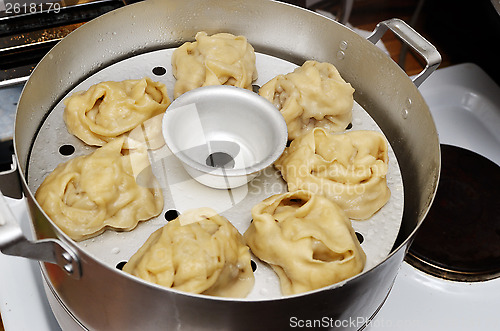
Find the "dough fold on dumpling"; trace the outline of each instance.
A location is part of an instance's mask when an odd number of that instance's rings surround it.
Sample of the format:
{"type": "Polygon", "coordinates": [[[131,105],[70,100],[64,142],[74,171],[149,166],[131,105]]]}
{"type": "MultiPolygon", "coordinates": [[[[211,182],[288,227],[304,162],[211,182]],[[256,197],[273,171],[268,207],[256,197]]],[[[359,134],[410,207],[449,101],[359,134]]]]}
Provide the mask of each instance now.
{"type": "Polygon", "coordinates": [[[245,37],[241,36],[237,36],[227,33],[218,33],[208,37],[206,32],[201,31],[196,34],[194,42],[186,42],[173,52],[172,61],[173,75],[177,80],[174,87],[174,99],[182,94],[193,89],[204,86],[219,85],[229,85],[247,89],[252,89],[252,82],[257,79],[256,59],[253,47],[248,43],[245,37]]]}
{"type": "Polygon", "coordinates": [[[305,190],[322,195],[337,203],[350,219],[368,219],[388,202],[390,195],[390,191],[387,185],[386,177],[388,166],[387,142],[382,134],[375,131],[352,131],[342,134],[331,134],[319,127],[296,139],[285,150],[281,157],[275,162],[275,166],[281,173],[288,186],[288,191],[305,190]]]}
{"type": "Polygon", "coordinates": [[[322,127],[331,132],[339,132],[345,130],[352,118],[353,97],[354,89],[342,79],[337,69],[331,63],[322,63],[310,60],[306,62],[292,72],[285,75],[278,75],[260,88],[259,94],[274,104],[281,112],[287,124],[289,141],[306,133],[316,127],[322,127]]]}
{"type": "Polygon", "coordinates": [[[70,237],[75,240],[81,240],[98,235],[108,228],[123,231],[128,231],[134,229],[140,221],[144,221],[159,215],[163,208],[163,195],[153,174],[141,170],[148,169],[149,162],[146,151],[134,151],[127,155],[121,154],[124,138],[119,138],[96,150],[91,154],[77,157],[59,165],[44,180],[38,189],[35,196],[39,204],[53,222],[70,237]],[[135,177],[140,173],[142,184],[138,184],[135,177]]]}
{"type": "Polygon", "coordinates": [[[153,233],[143,245],[123,267],[123,271],[148,281],[167,287],[187,292],[224,297],[246,297],[254,286],[254,277],[251,265],[249,249],[245,244],[242,236],[234,226],[225,218],[217,214],[212,208],[198,208],[186,212],[153,233]]]}
{"type": "MultiPolygon", "coordinates": [[[[153,139],[150,131],[158,131],[156,127],[161,126],[161,116],[156,116],[165,112],[170,103],[165,84],[155,82],[148,78],[135,80],[127,80],[116,82],[112,81],[102,82],[94,85],[85,91],[76,92],[64,100],[65,106],[63,118],[69,132],[89,145],[102,146],[106,143],[129,132],[135,128],[146,122],[144,129],[148,138],[153,139]]],[[[155,142],[151,148],[160,148],[164,143],[162,138],[159,143],[155,142]]],[[[154,139],[158,140],[157,132],[154,139]]],[[[124,148],[129,148],[126,142],[124,148]]]]}
{"type": "Polygon", "coordinates": [[[326,198],[306,191],[296,191],[272,196],[266,199],[252,208],[253,221],[244,235],[246,242],[256,256],[270,265],[279,277],[282,293],[287,296],[316,289],[336,283],[356,275],[363,270],[366,258],[349,220],[338,206],[326,198]]]}

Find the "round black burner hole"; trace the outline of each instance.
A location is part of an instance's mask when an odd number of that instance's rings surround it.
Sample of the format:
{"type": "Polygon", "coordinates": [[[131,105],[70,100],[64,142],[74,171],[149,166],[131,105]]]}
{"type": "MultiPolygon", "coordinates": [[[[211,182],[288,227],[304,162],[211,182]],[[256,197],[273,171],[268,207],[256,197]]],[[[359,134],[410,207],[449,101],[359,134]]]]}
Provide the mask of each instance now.
{"type": "Polygon", "coordinates": [[[406,259],[410,264],[419,269],[435,276],[450,280],[471,282],[489,280],[500,276],[500,211],[498,200],[500,181],[500,166],[481,155],[472,151],[456,146],[441,144],[441,171],[439,185],[432,205],[410,247],[406,259]]]}
{"type": "Polygon", "coordinates": [[[152,69],[153,74],[155,74],[157,76],[161,76],[165,75],[167,71],[166,68],[165,68],[161,66],[157,66],[152,69]]]}
{"type": "Polygon", "coordinates": [[[361,233],[357,232],[355,232],[357,238],[360,244],[362,244],[364,241],[364,237],[361,233]]]}
{"type": "Polygon", "coordinates": [[[260,87],[260,86],[255,84],[253,85],[252,86],[252,91],[255,93],[259,93],[260,87]]]}
{"type": "Polygon", "coordinates": [[[353,127],[352,123],[349,123],[345,129],[345,130],[349,130],[353,127]]]}
{"type": "Polygon", "coordinates": [[[257,265],[255,261],[251,260],[251,267],[253,272],[255,272],[257,268],[257,265]]]}
{"type": "Polygon", "coordinates": [[[232,156],[226,153],[222,152],[214,152],[207,157],[206,161],[206,165],[217,168],[233,168],[235,164],[235,162],[232,156]]]}
{"type": "Polygon", "coordinates": [[[177,210],[173,209],[166,211],[164,216],[167,221],[171,221],[176,219],[180,214],[177,210]]]}
{"type": "Polygon", "coordinates": [[[64,145],[60,146],[59,151],[60,154],[64,156],[68,156],[72,155],[75,151],[75,147],[71,145],[67,144],[68,145],[64,145]]]}
{"type": "Polygon", "coordinates": [[[117,269],[122,270],[124,266],[127,262],[128,261],[123,261],[119,262],[116,266],[117,269]]]}

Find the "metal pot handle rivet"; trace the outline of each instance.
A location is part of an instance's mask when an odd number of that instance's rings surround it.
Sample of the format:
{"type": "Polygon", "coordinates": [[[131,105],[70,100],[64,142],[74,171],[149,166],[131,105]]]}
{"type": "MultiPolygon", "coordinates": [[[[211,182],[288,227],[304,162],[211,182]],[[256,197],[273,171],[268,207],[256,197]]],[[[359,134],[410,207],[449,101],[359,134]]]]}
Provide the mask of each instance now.
{"type": "Polygon", "coordinates": [[[426,61],[426,66],[420,73],[413,78],[413,82],[417,87],[426,80],[433,71],[437,69],[441,62],[441,56],[435,47],[412,28],[405,22],[399,19],[391,19],[378,23],[372,34],[366,39],[374,44],[380,40],[387,30],[390,30],[406,44],[410,47],[426,61]]]}
{"type": "Polygon", "coordinates": [[[75,252],[65,243],[61,241],[52,239],[46,239],[35,241],[29,241],[23,234],[21,229],[7,203],[1,191],[0,192],[0,251],[5,254],[33,259],[35,260],[47,262],[59,265],[67,274],[78,280],[81,276],[81,270],[79,258],[75,252]]]}

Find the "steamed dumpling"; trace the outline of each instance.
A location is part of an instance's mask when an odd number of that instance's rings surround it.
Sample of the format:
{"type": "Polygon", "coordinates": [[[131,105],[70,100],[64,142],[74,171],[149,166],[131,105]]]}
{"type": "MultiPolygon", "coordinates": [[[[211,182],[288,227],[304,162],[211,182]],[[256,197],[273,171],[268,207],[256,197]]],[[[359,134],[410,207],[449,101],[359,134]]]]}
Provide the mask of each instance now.
{"type": "Polygon", "coordinates": [[[354,90],[349,83],[344,81],[335,67],[329,63],[322,63],[315,61],[306,61],[302,66],[285,75],[279,75],[268,82],[260,88],[259,94],[274,104],[281,112],[287,124],[289,140],[292,140],[308,132],[316,127],[321,127],[331,132],[339,132],[345,130],[352,118],[353,96],[354,90]]]}
{"type": "Polygon", "coordinates": [[[257,72],[255,63],[256,59],[253,47],[247,41],[245,37],[241,36],[237,36],[227,33],[218,33],[211,36],[202,31],[197,33],[195,37],[196,41],[192,42],[186,42],[173,52],[172,61],[173,74],[177,80],[174,89],[174,99],[182,94],[193,89],[204,86],[217,85],[229,85],[248,89],[252,89],[252,82],[257,79],[257,72]]]}
{"type": "MultiPolygon", "coordinates": [[[[143,123],[150,150],[161,147],[164,143],[163,138],[159,134],[161,125],[162,115],[170,104],[165,85],[161,83],[153,81],[149,78],[135,80],[128,80],[117,82],[112,81],[102,82],[92,86],[88,90],[75,93],[64,100],[65,106],[63,118],[69,132],[89,145],[102,146],[106,143],[129,132],[138,127],[140,132],[144,131],[140,127],[143,123]]],[[[128,141],[123,148],[128,148],[128,141]]]]}
{"type": "Polygon", "coordinates": [[[387,143],[383,135],[375,131],[351,131],[344,134],[330,134],[321,128],[317,128],[294,140],[275,163],[275,167],[280,171],[288,186],[288,191],[307,190],[313,193],[323,195],[339,205],[345,212],[350,219],[368,219],[388,202],[390,195],[390,191],[387,184],[386,176],[388,168],[388,148],[387,143]]]}
{"type": "Polygon", "coordinates": [[[278,275],[280,281],[282,293],[287,296],[316,289],[336,283],[351,277],[359,273],[363,270],[366,258],[349,220],[337,205],[324,197],[305,191],[296,191],[272,196],[253,207],[252,211],[253,221],[244,235],[245,240],[255,255],[260,259],[268,263],[278,275]]]}
{"type": "Polygon", "coordinates": [[[183,213],[176,219],[154,232],[139,250],[135,253],[124,267],[124,271],[148,281],[167,287],[193,293],[227,297],[246,297],[254,286],[254,277],[251,265],[249,249],[245,244],[242,236],[228,220],[209,208],[200,208],[183,213]]]}
{"type": "Polygon", "coordinates": [[[64,232],[74,240],[81,240],[98,235],[108,228],[124,231],[128,231],[134,229],[140,221],[148,220],[160,214],[163,208],[163,196],[158,184],[152,173],[148,174],[142,170],[146,169],[149,164],[146,151],[134,151],[127,155],[122,154],[124,138],[119,138],[96,150],[92,154],[77,157],[65,163],[58,165],[55,170],[46,177],[36,192],[35,198],[52,221],[64,232]],[[136,181],[136,176],[141,173],[141,186],[136,181]]]}

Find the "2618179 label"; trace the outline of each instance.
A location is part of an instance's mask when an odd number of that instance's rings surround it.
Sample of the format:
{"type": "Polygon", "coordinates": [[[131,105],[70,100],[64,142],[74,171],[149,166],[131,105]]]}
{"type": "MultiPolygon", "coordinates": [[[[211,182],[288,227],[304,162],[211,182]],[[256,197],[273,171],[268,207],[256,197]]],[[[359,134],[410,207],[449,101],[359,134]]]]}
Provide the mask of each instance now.
{"type": "Polygon", "coordinates": [[[16,2],[5,0],[0,0],[0,12],[3,12],[8,15],[28,14],[41,13],[59,13],[61,10],[61,4],[57,2],[16,2]]]}

